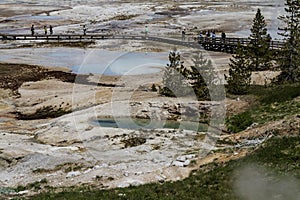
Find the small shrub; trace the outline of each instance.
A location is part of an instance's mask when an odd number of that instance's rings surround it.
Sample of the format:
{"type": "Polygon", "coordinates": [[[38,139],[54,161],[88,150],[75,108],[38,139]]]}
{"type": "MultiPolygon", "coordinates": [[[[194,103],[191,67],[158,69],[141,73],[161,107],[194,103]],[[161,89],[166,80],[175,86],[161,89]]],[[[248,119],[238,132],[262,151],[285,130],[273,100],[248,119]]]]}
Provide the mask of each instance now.
{"type": "Polygon", "coordinates": [[[125,148],[138,146],[143,144],[146,143],[146,139],[145,138],[137,137],[132,137],[134,138],[124,139],[126,140],[121,140],[122,143],[124,143],[125,148]]]}
{"type": "Polygon", "coordinates": [[[236,133],[244,130],[248,127],[253,123],[253,119],[250,112],[248,111],[246,112],[245,112],[235,115],[231,117],[226,120],[227,129],[231,132],[236,133]]]}
{"type": "Polygon", "coordinates": [[[29,114],[15,113],[18,114],[17,118],[21,120],[30,120],[41,119],[54,118],[59,117],[66,114],[71,113],[71,110],[67,109],[60,108],[56,108],[56,106],[51,106],[51,105],[49,106],[44,106],[40,108],[39,108],[34,112],[36,113],[31,114],[29,114]]]}
{"type": "Polygon", "coordinates": [[[39,181],[35,181],[35,182],[28,184],[28,189],[32,189],[37,190],[41,189],[41,183],[39,181]]]}
{"type": "Polygon", "coordinates": [[[44,184],[48,183],[48,180],[45,178],[44,178],[40,180],[40,183],[44,184]]]}
{"type": "Polygon", "coordinates": [[[20,186],[16,186],[18,187],[14,190],[17,192],[23,191],[27,189],[26,186],[18,185],[20,186]]]}

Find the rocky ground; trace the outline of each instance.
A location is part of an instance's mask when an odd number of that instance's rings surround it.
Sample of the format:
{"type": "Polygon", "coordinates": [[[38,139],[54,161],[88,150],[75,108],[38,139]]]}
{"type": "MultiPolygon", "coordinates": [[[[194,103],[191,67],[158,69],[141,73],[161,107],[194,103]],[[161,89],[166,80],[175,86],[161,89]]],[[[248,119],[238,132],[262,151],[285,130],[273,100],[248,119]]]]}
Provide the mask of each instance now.
{"type": "MultiPolygon", "coordinates": [[[[157,92],[150,91],[152,84],[161,85],[162,72],[151,74],[125,76],[75,75],[64,69],[45,68],[48,66],[0,63],[0,187],[14,187],[39,181],[46,178],[50,186],[68,186],[84,184],[96,185],[102,188],[123,187],[157,181],[161,182],[181,179],[188,176],[192,169],[213,161],[225,162],[245,155],[250,143],[258,144],[271,135],[267,130],[271,129],[290,130],[299,128],[299,117],[287,119],[289,123],[277,122],[261,127],[253,127],[246,131],[235,135],[228,135],[223,125],[225,115],[241,112],[250,106],[249,102],[239,98],[226,98],[224,102],[197,102],[192,98],[169,98],[160,96],[157,92]],[[200,112],[200,119],[209,128],[201,132],[189,130],[178,130],[160,128],[156,130],[109,128],[101,127],[93,122],[100,118],[115,118],[128,117],[157,120],[181,120],[192,116],[200,112]],[[232,142],[238,143],[241,147],[229,152],[209,153],[229,146],[225,146],[232,142]],[[212,124],[213,116],[222,119],[220,124],[212,124]],[[226,145],[217,144],[217,139],[227,141],[226,145]]],[[[13,5],[6,1],[0,5],[0,32],[25,33],[33,22],[39,28],[45,23],[55,25],[55,33],[81,33],[81,24],[88,24],[88,32],[93,33],[103,29],[121,33],[142,33],[148,24],[150,34],[178,38],[183,27],[187,29],[191,38],[200,30],[215,29],[219,31],[223,30],[233,36],[245,35],[258,6],[262,7],[272,28],[278,24],[272,21],[275,9],[283,8],[279,2],[266,0],[262,2],[232,1],[218,1],[197,3],[170,1],[166,2],[156,1],[144,3],[115,3],[108,5],[101,1],[90,1],[88,6],[77,3],[61,6],[46,0],[43,5],[13,5]],[[236,18],[236,13],[240,13],[240,17],[236,18]]],[[[91,44],[90,48],[105,48],[113,51],[118,50],[150,52],[168,52],[173,46],[160,44],[129,41],[103,41],[91,44]]],[[[211,52],[204,55],[212,59],[221,78],[226,71],[230,54],[211,52]]],[[[263,85],[279,72],[260,72],[253,74],[254,83],[263,85]]],[[[180,47],[185,63],[191,65],[190,49],[180,47]]],[[[25,45],[6,43],[1,43],[1,48],[10,48],[25,45]]]]}
{"type": "MultiPolygon", "coordinates": [[[[196,102],[189,98],[177,99],[163,97],[150,90],[151,84],[144,85],[141,83],[159,83],[160,76],[156,74],[143,75],[143,81],[131,83],[132,77],[84,77],[85,82],[77,83],[72,80],[73,75],[67,72],[61,73],[60,80],[52,76],[44,76],[49,74],[48,69],[41,69],[41,80],[36,80],[37,72],[32,77],[25,73],[26,81],[14,92],[14,87],[1,90],[1,161],[1,184],[5,187],[12,187],[29,184],[47,178],[47,185],[58,187],[86,184],[96,185],[101,188],[122,187],[156,181],[160,182],[181,179],[188,176],[190,171],[200,166],[213,161],[223,162],[245,155],[249,147],[259,144],[272,135],[266,130],[283,129],[289,131],[293,129],[298,130],[299,122],[292,119],[291,123],[276,122],[265,127],[253,127],[248,131],[235,135],[227,135],[222,123],[217,131],[212,127],[201,132],[196,131],[164,129],[159,125],[155,125],[160,129],[152,130],[109,128],[101,127],[93,122],[100,118],[108,118],[112,117],[117,121],[119,117],[128,116],[141,119],[178,120],[190,117],[195,117],[195,113],[200,113],[200,119],[209,125],[214,107],[218,110],[226,108],[228,113],[238,113],[250,106],[247,101],[227,98],[224,103],[204,102],[196,102]],[[219,149],[228,148],[233,148],[232,143],[242,145],[233,151],[218,153],[219,149]],[[225,145],[217,143],[217,138],[224,141],[225,145]],[[97,79],[100,84],[94,84],[97,79]],[[217,153],[208,153],[212,150],[217,153]],[[51,116],[50,112],[57,115],[51,116]]],[[[33,69],[37,66],[23,66],[18,67],[33,69]]],[[[18,74],[18,80],[22,82],[22,74],[18,74]]],[[[15,77],[14,72],[7,76],[15,77]]],[[[2,66],[13,67],[3,64],[2,66]]]]}

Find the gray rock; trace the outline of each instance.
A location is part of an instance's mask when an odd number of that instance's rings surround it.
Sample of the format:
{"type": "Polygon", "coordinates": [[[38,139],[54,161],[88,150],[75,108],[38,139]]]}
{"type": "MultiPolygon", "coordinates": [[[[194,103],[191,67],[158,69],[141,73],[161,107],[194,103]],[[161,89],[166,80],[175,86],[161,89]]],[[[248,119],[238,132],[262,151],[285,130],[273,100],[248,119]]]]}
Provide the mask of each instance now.
{"type": "Polygon", "coordinates": [[[66,178],[69,178],[78,176],[82,173],[79,171],[70,171],[72,172],[68,172],[66,176],[66,178]]]}
{"type": "Polygon", "coordinates": [[[156,177],[158,181],[158,182],[162,183],[165,182],[166,178],[165,176],[161,175],[156,177]]]}
{"type": "Polygon", "coordinates": [[[190,165],[191,161],[190,160],[186,160],[183,164],[185,166],[186,166],[190,165]]]}
{"type": "Polygon", "coordinates": [[[172,166],[183,167],[184,167],[184,163],[179,161],[173,161],[172,164],[172,166]]]}
{"type": "Polygon", "coordinates": [[[178,156],[176,160],[181,162],[185,162],[186,160],[186,156],[179,156],[179,158],[178,156]]]}

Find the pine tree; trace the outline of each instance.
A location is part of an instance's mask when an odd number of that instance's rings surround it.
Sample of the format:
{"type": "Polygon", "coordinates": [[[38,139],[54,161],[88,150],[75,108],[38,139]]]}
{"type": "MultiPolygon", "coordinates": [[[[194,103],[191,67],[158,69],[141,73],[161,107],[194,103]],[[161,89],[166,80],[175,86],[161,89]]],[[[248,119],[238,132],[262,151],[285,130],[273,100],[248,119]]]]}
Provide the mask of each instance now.
{"type": "Polygon", "coordinates": [[[192,62],[193,60],[194,66],[191,66],[191,69],[189,73],[188,72],[188,77],[196,95],[199,100],[210,100],[210,88],[213,84],[213,82],[215,78],[214,74],[211,60],[205,59],[204,58],[202,52],[200,52],[200,53],[193,57],[192,62]]]}
{"type": "Polygon", "coordinates": [[[157,90],[155,84],[152,84],[151,89],[151,91],[156,92],[157,90]]]}
{"type": "Polygon", "coordinates": [[[233,94],[243,94],[247,93],[250,85],[251,79],[251,72],[249,68],[250,62],[246,55],[244,51],[245,51],[243,47],[239,44],[238,44],[237,48],[236,53],[230,60],[229,67],[230,65],[229,74],[227,77],[225,74],[225,80],[227,80],[228,86],[228,91],[233,94]]]}
{"type": "Polygon", "coordinates": [[[250,42],[247,46],[247,53],[250,60],[250,70],[255,71],[261,70],[265,70],[269,69],[272,64],[271,54],[270,47],[270,42],[271,38],[269,34],[267,32],[267,25],[265,21],[264,17],[261,13],[260,9],[258,9],[252,24],[251,33],[249,37],[250,41],[250,42]]]}
{"type": "Polygon", "coordinates": [[[279,29],[284,31],[278,34],[285,38],[285,44],[279,56],[278,61],[279,66],[281,70],[281,74],[277,78],[279,82],[298,82],[300,79],[300,24],[299,26],[300,20],[300,0],[286,0],[285,4],[288,8],[285,8],[286,14],[279,17],[279,18],[285,25],[285,27],[279,29]]]}
{"type": "Polygon", "coordinates": [[[184,96],[190,93],[192,89],[189,89],[187,81],[185,77],[186,77],[186,69],[183,65],[180,54],[175,50],[174,50],[169,53],[169,62],[170,62],[166,67],[164,71],[163,78],[163,87],[159,90],[160,94],[167,96],[184,96]]]}

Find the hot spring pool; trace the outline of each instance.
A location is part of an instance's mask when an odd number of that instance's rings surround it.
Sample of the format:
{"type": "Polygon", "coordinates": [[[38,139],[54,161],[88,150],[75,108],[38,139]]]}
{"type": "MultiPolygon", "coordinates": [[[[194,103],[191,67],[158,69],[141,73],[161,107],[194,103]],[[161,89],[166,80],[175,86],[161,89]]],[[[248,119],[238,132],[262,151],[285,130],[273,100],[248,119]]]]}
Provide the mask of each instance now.
{"type": "Polygon", "coordinates": [[[50,67],[67,67],[72,71],[79,74],[93,74],[116,75],[133,75],[155,73],[161,71],[165,67],[168,62],[168,52],[162,53],[131,52],[111,51],[100,49],[95,49],[87,48],[89,49],[76,48],[54,47],[52,48],[31,48],[9,49],[1,49],[0,62],[9,63],[20,63],[45,66],[50,67]]]}
{"type": "Polygon", "coordinates": [[[107,127],[117,128],[130,129],[136,130],[143,129],[174,129],[189,130],[202,132],[207,131],[208,127],[206,124],[203,124],[191,121],[185,121],[163,120],[155,120],[147,119],[129,118],[123,117],[121,118],[100,118],[92,120],[92,124],[96,126],[107,127]]]}

